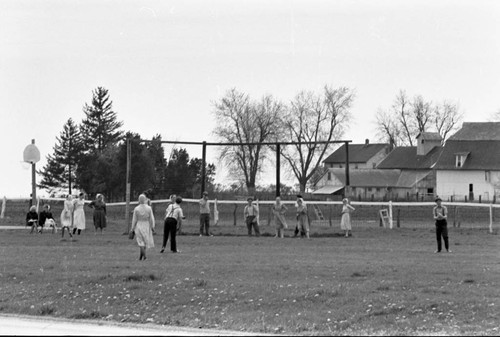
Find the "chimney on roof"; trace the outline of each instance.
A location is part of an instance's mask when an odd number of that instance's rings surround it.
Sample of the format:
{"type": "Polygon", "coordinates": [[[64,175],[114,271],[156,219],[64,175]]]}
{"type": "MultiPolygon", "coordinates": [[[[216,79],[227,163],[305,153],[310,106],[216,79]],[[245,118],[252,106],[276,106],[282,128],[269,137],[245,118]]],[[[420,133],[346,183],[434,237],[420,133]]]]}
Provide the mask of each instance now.
{"type": "Polygon", "coordinates": [[[369,145],[369,139],[365,139],[365,145],[369,145]]]}

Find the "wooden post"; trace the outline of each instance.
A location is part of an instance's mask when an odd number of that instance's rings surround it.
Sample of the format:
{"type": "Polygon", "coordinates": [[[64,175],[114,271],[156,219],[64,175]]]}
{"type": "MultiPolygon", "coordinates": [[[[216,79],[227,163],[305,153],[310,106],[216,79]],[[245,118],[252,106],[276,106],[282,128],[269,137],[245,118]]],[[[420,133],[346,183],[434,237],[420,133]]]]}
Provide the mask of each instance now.
{"type": "Polygon", "coordinates": [[[127,144],[127,152],[126,173],[126,197],[125,218],[125,223],[126,229],[124,233],[124,235],[128,235],[130,228],[130,223],[129,225],[130,217],[129,211],[130,209],[130,189],[131,161],[131,148],[130,139],[127,139],[126,146],[127,144]]]}
{"type": "Polygon", "coordinates": [[[389,201],[389,212],[388,210],[389,216],[389,228],[392,229],[393,229],[393,216],[392,205],[392,201],[393,200],[389,201]]]}
{"type": "Polygon", "coordinates": [[[206,141],[203,141],[202,148],[202,163],[201,182],[201,196],[199,197],[203,197],[203,192],[205,191],[206,169],[205,170],[206,162],[206,141]]]}
{"type": "Polygon", "coordinates": [[[234,219],[233,225],[236,226],[237,224],[237,218],[236,213],[238,206],[238,205],[236,202],[234,205],[235,207],[233,213],[233,221],[234,219]]]}
{"type": "Polygon", "coordinates": [[[490,212],[489,214],[490,218],[489,229],[489,233],[493,233],[493,228],[492,230],[493,222],[493,208],[491,203],[489,206],[489,212],[490,212]]]}
{"type": "Polygon", "coordinates": [[[398,208],[397,211],[397,228],[400,228],[400,208],[398,208]]]}
{"type": "Polygon", "coordinates": [[[276,197],[279,197],[280,195],[280,145],[278,142],[276,145],[276,197]]]}

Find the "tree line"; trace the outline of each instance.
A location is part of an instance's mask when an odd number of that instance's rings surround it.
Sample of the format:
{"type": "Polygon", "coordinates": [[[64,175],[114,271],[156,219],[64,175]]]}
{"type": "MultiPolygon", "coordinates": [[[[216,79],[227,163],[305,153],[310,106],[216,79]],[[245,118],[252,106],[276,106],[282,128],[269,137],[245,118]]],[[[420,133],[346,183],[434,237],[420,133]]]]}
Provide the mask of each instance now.
{"type": "MultiPolygon", "coordinates": [[[[335,88],[325,85],[319,92],[301,91],[289,102],[283,102],[268,93],[257,100],[234,88],[227,90],[224,95],[213,103],[213,115],[217,124],[212,133],[219,142],[232,144],[218,147],[220,164],[225,166],[234,182],[226,187],[214,183],[216,168],[213,163],[206,166],[206,189],[213,192],[231,192],[254,195],[257,191],[259,176],[266,164],[275,165],[276,151],[283,158],[282,171],[292,173],[298,184],[298,191],[303,193],[324,171],[323,161],[336,145],[328,142],[341,140],[353,119],[351,110],[355,97],[355,91],[346,87],[335,88]],[[293,143],[285,146],[268,146],[261,143],[293,143]]],[[[77,187],[91,194],[102,193],[109,199],[123,199],[125,194],[126,166],[126,139],[132,139],[131,182],[133,196],[147,190],[153,195],[164,197],[173,194],[197,197],[201,194],[201,158],[191,158],[185,149],[174,149],[167,161],[159,134],[151,142],[141,143],[139,134],[121,131],[122,124],[113,110],[107,89],[99,87],[93,91],[91,104],[85,104],[83,110],[85,117],[79,126],[70,119],[66,122],[51,155],[47,156],[47,164],[40,173],[42,177],[40,188],[77,187]]],[[[458,128],[463,116],[459,111],[458,104],[446,102],[435,104],[418,95],[411,100],[402,89],[389,109],[379,109],[376,114],[376,128],[378,139],[396,146],[413,146],[417,133],[430,131],[439,133],[444,141],[454,131],[458,128]]],[[[289,192],[293,191],[289,187],[283,186],[289,192]]]]}
{"type": "MultiPolygon", "coordinates": [[[[53,152],[47,156],[47,164],[38,173],[42,176],[38,186],[49,191],[62,188],[72,194],[72,189],[84,190],[90,196],[94,196],[98,193],[105,195],[107,200],[123,200],[126,192],[127,138],[131,141],[131,194],[134,198],[143,192],[148,192],[151,197],[167,197],[171,194],[179,194],[189,196],[198,196],[201,184],[201,171],[202,159],[191,158],[185,149],[175,147],[167,161],[160,135],[154,136],[151,142],[142,143],[140,135],[131,131],[125,132],[121,129],[123,125],[113,108],[108,90],[100,86],[92,91],[92,100],[90,104],[85,103],[83,110],[85,116],[79,125],[70,118],[67,120],[53,148],[53,152]]],[[[209,163],[206,167],[206,186],[212,186],[215,174],[215,166],[209,163]]]]}

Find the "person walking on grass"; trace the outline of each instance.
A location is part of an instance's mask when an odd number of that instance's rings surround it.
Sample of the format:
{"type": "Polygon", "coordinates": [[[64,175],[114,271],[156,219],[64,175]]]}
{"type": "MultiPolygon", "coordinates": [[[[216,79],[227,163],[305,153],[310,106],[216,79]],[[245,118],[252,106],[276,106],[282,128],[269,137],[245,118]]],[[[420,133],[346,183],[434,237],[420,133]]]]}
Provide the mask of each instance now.
{"type": "Polygon", "coordinates": [[[274,215],[274,219],[275,223],[276,233],[275,237],[278,238],[276,237],[284,238],[284,229],[289,227],[287,226],[286,220],[284,216],[285,212],[288,210],[286,206],[282,203],[280,197],[276,197],[276,199],[275,203],[272,207],[272,211],[274,215]]]}
{"type": "Polygon", "coordinates": [[[65,230],[67,230],[70,237],[72,238],[73,236],[71,232],[71,230],[73,219],[73,208],[74,210],[73,201],[73,197],[69,194],[64,202],[64,207],[61,213],[61,229],[62,233],[61,236],[63,239],[65,230]]]}
{"type": "Polygon", "coordinates": [[[349,204],[349,202],[348,198],[344,198],[343,201],[342,213],[340,226],[341,224],[341,230],[345,230],[345,237],[353,236],[352,235],[351,214],[355,209],[354,207],[349,204]]]}
{"type": "Polygon", "coordinates": [[[85,202],[84,198],[84,194],[82,191],[79,195],[78,199],[75,200],[73,204],[74,205],[73,218],[73,234],[75,234],[78,230],[78,235],[80,235],[82,230],[84,230],[86,226],[85,223],[86,221],[84,209],[85,202]]]}
{"type": "Polygon", "coordinates": [[[248,232],[248,236],[252,236],[252,229],[254,230],[257,237],[260,236],[260,232],[258,223],[257,218],[258,220],[259,211],[256,205],[253,204],[253,199],[254,198],[251,197],[247,198],[247,204],[244,209],[244,216],[247,227],[248,232]]]}
{"type": "Polygon", "coordinates": [[[439,196],[435,199],[436,205],[433,209],[433,216],[435,221],[436,233],[437,245],[437,249],[435,253],[441,252],[442,246],[441,237],[443,239],[446,251],[451,253],[451,250],[449,248],[448,234],[447,225],[447,216],[448,214],[446,206],[442,205],[442,200],[439,196]]]}
{"type": "Polygon", "coordinates": [[[103,233],[103,229],[106,228],[107,224],[106,204],[104,201],[104,196],[101,194],[97,194],[96,199],[89,204],[89,208],[90,207],[94,209],[93,217],[93,221],[95,230],[96,235],[99,228],[101,234],[103,233]]]}
{"type": "Polygon", "coordinates": [[[297,228],[300,232],[302,237],[310,238],[309,233],[309,222],[307,210],[307,207],[304,202],[302,198],[298,198],[297,201],[296,220],[297,218],[297,228]]]}
{"type": "Polygon", "coordinates": [[[134,208],[132,222],[131,231],[135,232],[135,237],[137,242],[140,249],[140,255],[139,260],[146,260],[146,249],[153,248],[154,244],[153,232],[155,227],[155,221],[153,212],[151,207],[147,203],[147,197],[143,194],[141,194],[138,199],[139,205],[134,208]]]}
{"type": "Polygon", "coordinates": [[[164,252],[169,235],[170,237],[170,248],[173,253],[181,253],[177,250],[176,241],[176,234],[180,231],[184,217],[182,209],[180,205],[182,202],[182,197],[176,196],[175,203],[168,206],[166,212],[166,217],[164,221],[164,236],[163,245],[161,249],[160,254],[164,252]]]}
{"type": "Polygon", "coordinates": [[[209,230],[210,220],[210,207],[208,197],[208,192],[204,191],[202,195],[202,197],[199,202],[200,210],[200,236],[206,235],[207,236],[212,236],[209,230]]]}

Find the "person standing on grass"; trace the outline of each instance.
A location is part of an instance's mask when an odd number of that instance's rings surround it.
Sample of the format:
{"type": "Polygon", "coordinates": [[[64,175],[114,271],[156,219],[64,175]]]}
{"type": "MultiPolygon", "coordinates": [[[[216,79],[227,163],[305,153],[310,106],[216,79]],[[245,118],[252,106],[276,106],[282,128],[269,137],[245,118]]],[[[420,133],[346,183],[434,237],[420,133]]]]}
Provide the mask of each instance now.
{"type": "Polygon", "coordinates": [[[345,230],[345,237],[347,237],[352,236],[352,232],[351,217],[350,213],[351,213],[356,209],[350,205],[348,199],[344,197],[343,201],[342,214],[341,221],[340,226],[341,224],[341,230],[345,230]]]}
{"type": "Polygon", "coordinates": [[[168,243],[169,233],[167,226],[166,219],[168,215],[168,207],[171,205],[175,204],[176,196],[177,195],[173,194],[169,196],[169,201],[167,201],[167,207],[164,219],[164,225],[163,236],[162,249],[164,250],[168,243]]]}
{"type": "Polygon", "coordinates": [[[36,210],[36,206],[32,205],[34,206],[30,206],[30,209],[28,213],[27,211],[26,218],[26,226],[30,226],[31,228],[30,234],[31,234],[36,230],[37,230],[39,218],[39,216],[36,210]]]}
{"type": "Polygon", "coordinates": [[[96,235],[99,228],[100,230],[101,235],[103,233],[103,229],[106,228],[107,224],[106,204],[104,201],[104,196],[101,194],[97,194],[96,199],[89,204],[89,208],[90,207],[94,209],[93,217],[93,221],[95,230],[96,235]]]}
{"type": "Polygon", "coordinates": [[[260,232],[257,220],[259,213],[257,206],[253,204],[253,199],[254,198],[251,197],[247,198],[247,204],[244,209],[244,214],[245,220],[247,227],[248,232],[248,236],[252,236],[252,227],[257,237],[260,236],[260,232]]]}
{"type": "Polygon", "coordinates": [[[132,222],[131,231],[135,232],[135,237],[137,242],[140,249],[140,255],[139,260],[146,260],[146,249],[153,248],[154,244],[153,232],[155,227],[155,221],[153,212],[151,207],[147,203],[147,197],[143,194],[141,194],[138,199],[139,205],[134,208],[132,222]]]}
{"type": "Polygon", "coordinates": [[[165,246],[170,234],[170,245],[172,253],[180,253],[176,246],[176,235],[178,231],[180,231],[184,217],[182,209],[180,205],[182,202],[182,197],[176,196],[175,203],[168,206],[166,212],[166,217],[164,223],[164,244],[161,249],[160,253],[163,253],[166,247],[165,246]]]}
{"type": "Polygon", "coordinates": [[[64,231],[67,230],[70,237],[72,238],[71,227],[72,227],[73,213],[74,206],[73,205],[73,197],[69,194],[64,202],[64,207],[62,212],[61,213],[61,225],[62,237],[64,237],[64,231]]]}
{"type": "Polygon", "coordinates": [[[297,215],[296,215],[298,231],[299,229],[302,237],[310,238],[309,233],[309,221],[307,211],[307,207],[304,202],[302,198],[298,198],[297,203],[297,215]]]}
{"type": "Polygon", "coordinates": [[[78,235],[80,235],[82,230],[84,230],[86,226],[85,223],[86,222],[84,208],[85,203],[84,198],[84,194],[82,191],[79,195],[78,199],[75,200],[73,204],[74,205],[73,218],[73,234],[75,234],[78,230],[78,235]]]}
{"type": "Polygon", "coordinates": [[[287,226],[286,220],[284,216],[285,212],[288,210],[286,206],[285,205],[281,203],[281,201],[280,197],[276,197],[276,199],[275,203],[272,207],[272,211],[274,215],[274,219],[275,223],[276,233],[275,237],[285,238],[284,237],[284,229],[289,227],[287,226]]]}
{"type": "Polygon", "coordinates": [[[451,253],[451,250],[449,248],[448,236],[447,223],[447,216],[448,214],[446,206],[442,205],[442,200],[439,196],[435,199],[436,205],[433,209],[433,216],[435,221],[436,233],[437,245],[437,249],[435,253],[441,252],[442,245],[441,240],[441,236],[443,239],[446,251],[451,253]]]}
{"type": "Polygon", "coordinates": [[[204,191],[202,195],[203,195],[199,202],[200,208],[200,236],[206,235],[207,236],[214,236],[212,235],[211,235],[209,230],[210,216],[210,207],[208,197],[208,192],[204,191]]]}

